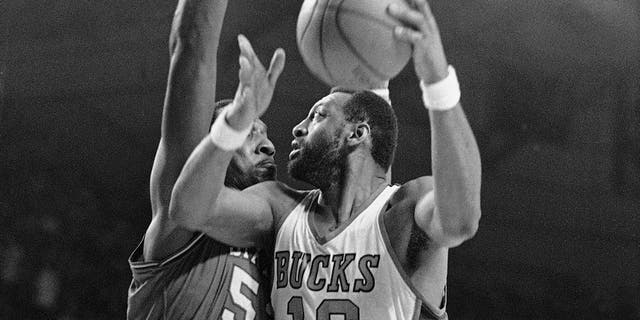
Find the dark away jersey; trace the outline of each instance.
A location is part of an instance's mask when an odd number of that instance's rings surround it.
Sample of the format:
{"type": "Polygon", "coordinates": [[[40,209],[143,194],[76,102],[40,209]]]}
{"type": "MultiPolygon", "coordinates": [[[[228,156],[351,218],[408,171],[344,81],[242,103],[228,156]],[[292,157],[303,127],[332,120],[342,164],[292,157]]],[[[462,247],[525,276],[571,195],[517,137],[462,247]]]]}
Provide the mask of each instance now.
{"type": "Polygon", "coordinates": [[[198,234],[185,247],[162,261],[144,262],[142,253],[143,243],[142,241],[129,258],[129,262],[133,277],[128,293],[127,319],[213,319],[234,320],[267,319],[265,307],[267,302],[266,284],[259,265],[257,252],[253,250],[231,248],[203,234],[198,234]]]}

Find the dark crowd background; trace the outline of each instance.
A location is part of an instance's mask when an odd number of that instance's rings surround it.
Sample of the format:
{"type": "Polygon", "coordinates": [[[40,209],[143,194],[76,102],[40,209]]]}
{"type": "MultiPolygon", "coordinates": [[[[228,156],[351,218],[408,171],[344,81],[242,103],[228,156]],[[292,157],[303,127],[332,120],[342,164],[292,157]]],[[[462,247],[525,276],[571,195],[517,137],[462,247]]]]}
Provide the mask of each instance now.
{"type": "MultiPolygon", "coordinates": [[[[457,67],[463,92],[463,105],[477,137],[483,161],[483,216],[476,238],[451,251],[448,291],[450,319],[640,319],[640,3],[636,0],[497,0],[491,1],[431,0],[450,62],[457,67]]],[[[126,259],[141,238],[150,219],[148,179],[159,136],[162,105],[169,62],[167,38],[176,1],[9,0],[2,2],[0,53],[0,319],[124,319],[130,272],[126,259]]],[[[295,25],[301,0],[231,0],[221,41],[218,97],[232,97],[237,81],[237,33],[248,34],[265,62],[278,45],[286,49],[288,61],[270,109],[264,118],[276,147],[281,179],[291,183],[284,170],[291,137],[290,129],[328,89],[307,73],[295,45],[295,25]]],[[[391,84],[392,98],[401,123],[399,148],[393,170],[395,183],[430,173],[429,117],[423,106],[411,63],[391,84]]]]}

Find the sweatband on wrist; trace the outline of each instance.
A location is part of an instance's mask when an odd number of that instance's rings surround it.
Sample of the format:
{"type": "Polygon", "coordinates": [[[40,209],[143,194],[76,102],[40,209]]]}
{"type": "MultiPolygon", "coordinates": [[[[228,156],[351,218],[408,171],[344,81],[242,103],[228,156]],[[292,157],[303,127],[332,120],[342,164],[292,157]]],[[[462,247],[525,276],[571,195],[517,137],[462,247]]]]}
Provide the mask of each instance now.
{"type": "Polygon", "coordinates": [[[209,137],[214,145],[222,149],[228,151],[232,151],[241,147],[246,139],[252,128],[251,125],[246,128],[239,131],[231,127],[227,122],[226,117],[228,108],[224,108],[218,116],[211,127],[209,137]]]}
{"type": "Polygon", "coordinates": [[[379,88],[377,89],[369,89],[371,90],[368,90],[384,99],[387,103],[391,104],[389,89],[387,88],[379,88]]]}
{"type": "Polygon", "coordinates": [[[459,103],[461,95],[459,84],[454,67],[450,65],[448,67],[448,73],[447,77],[436,83],[428,85],[425,84],[424,81],[420,81],[420,85],[423,95],[423,102],[426,108],[430,110],[434,110],[445,111],[454,108],[459,103]]]}

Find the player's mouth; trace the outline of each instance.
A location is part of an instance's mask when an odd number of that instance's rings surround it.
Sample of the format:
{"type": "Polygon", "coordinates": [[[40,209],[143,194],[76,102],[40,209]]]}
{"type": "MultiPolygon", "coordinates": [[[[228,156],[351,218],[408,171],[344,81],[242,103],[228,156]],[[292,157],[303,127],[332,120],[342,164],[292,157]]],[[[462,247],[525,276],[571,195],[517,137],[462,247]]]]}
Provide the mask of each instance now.
{"type": "Polygon", "coordinates": [[[293,150],[290,152],[289,156],[289,160],[293,160],[295,158],[299,155],[300,149],[299,143],[295,140],[293,142],[292,140],[291,146],[293,150]]]}
{"type": "Polygon", "coordinates": [[[292,160],[297,157],[299,153],[299,149],[295,149],[297,150],[292,150],[289,155],[289,160],[292,160]]]}
{"type": "Polygon", "coordinates": [[[259,163],[255,166],[263,168],[276,167],[275,161],[274,160],[270,158],[271,159],[266,159],[259,162],[257,162],[259,163]]]}

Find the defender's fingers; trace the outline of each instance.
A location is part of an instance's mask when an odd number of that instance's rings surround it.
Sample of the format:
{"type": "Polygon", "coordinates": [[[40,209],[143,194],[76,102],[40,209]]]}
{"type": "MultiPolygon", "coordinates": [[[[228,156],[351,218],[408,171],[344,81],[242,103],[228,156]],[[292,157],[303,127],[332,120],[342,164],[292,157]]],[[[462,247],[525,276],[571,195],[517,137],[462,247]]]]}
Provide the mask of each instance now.
{"type": "Polygon", "coordinates": [[[249,61],[249,62],[253,64],[260,63],[258,58],[251,44],[247,38],[243,35],[239,34],[237,38],[238,39],[238,43],[240,50],[240,54],[246,57],[249,61]]]}
{"type": "Polygon", "coordinates": [[[239,70],[239,81],[243,84],[248,84],[252,83],[253,79],[253,66],[245,56],[241,55],[239,58],[240,69],[239,70]]]}
{"type": "Polygon", "coordinates": [[[284,68],[286,57],[284,49],[279,48],[275,51],[271,60],[268,72],[268,80],[271,85],[275,85],[278,79],[284,68]]]}
{"type": "Polygon", "coordinates": [[[398,26],[394,28],[394,32],[393,33],[396,39],[414,44],[415,43],[423,39],[423,34],[410,28],[398,26]]]}
{"type": "Polygon", "coordinates": [[[390,16],[394,18],[407,25],[416,29],[420,29],[420,28],[424,22],[424,17],[422,13],[418,11],[412,9],[404,4],[393,3],[388,6],[387,11],[390,16]]]}
{"type": "Polygon", "coordinates": [[[254,106],[255,104],[255,96],[253,93],[253,89],[250,87],[244,87],[241,94],[241,101],[244,106],[254,106]]]}

